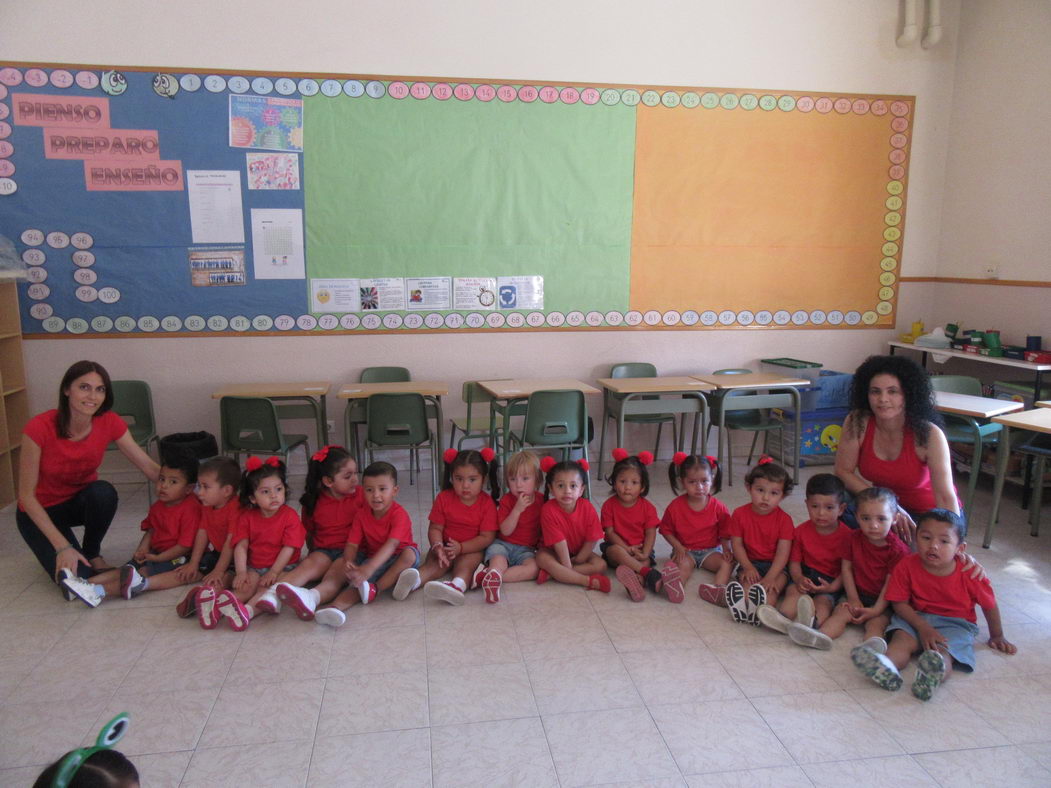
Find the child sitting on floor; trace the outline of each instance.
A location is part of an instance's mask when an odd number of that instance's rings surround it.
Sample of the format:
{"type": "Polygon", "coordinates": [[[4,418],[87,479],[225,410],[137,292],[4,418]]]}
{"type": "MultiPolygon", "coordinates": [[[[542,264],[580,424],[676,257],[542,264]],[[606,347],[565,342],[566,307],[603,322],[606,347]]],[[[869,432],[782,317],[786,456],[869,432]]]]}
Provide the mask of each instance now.
{"type": "Polygon", "coordinates": [[[588,466],[585,460],[556,463],[553,457],[545,457],[541,464],[547,475],[546,487],[549,498],[544,505],[541,514],[541,525],[543,544],[538,551],[537,562],[540,567],[536,583],[542,584],[552,577],[560,582],[609,593],[611,589],[610,579],[604,574],[605,560],[593,551],[602,534],[598,515],[590,501],[579,502],[585,489],[588,466]]]}

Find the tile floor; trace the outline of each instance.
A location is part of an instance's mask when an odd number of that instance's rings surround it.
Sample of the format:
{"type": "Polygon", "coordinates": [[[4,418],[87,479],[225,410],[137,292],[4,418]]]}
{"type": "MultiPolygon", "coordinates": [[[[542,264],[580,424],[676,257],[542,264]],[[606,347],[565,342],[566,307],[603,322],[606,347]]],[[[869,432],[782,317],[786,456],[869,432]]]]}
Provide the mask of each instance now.
{"type": "MultiPolygon", "coordinates": [[[[0,513],[0,786],[29,786],[41,767],[72,746],[92,741],[101,724],[120,711],[130,711],[133,725],[119,747],[136,761],[146,786],[397,786],[776,785],[1051,785],[1051,534],[1033,540],[1012,490],[993,550],[974,549],[998,590],[1008,636],[1021,650],[1010,658],[979,645],[979,671],[953,680],[925,706],[903,691],[891,695],[865,682],[852,668],[847,652],[861,637],[851,631],[828,653],[800,649],[778,634],[733,624],[726,613],[696,599],[697,573],[680,607],[655,597],[634,605],[617,586],[610,596],[552,584],[507,586],[500,605],[488,607],[477,593],[461,609],[425,602],[419,592],[400,604],[387,597],[353,611],[344,629],[332,630],[285,615],[257,620],[245,633],[205,630],[173,613],[180,590],[147,594],[131,602],[107,601],[97,611],[65,600],[45,578],[16,533],[12,508],[0,513]]],[[[147,504],[143,486],[123,484],[120,512],[106,543],[107,557],[116,562],[131,554],[147,504]]],[[[432,491],[403,483],[400,495],[422,538],[432,491]]],[[[663,462],[655,466],[652,499],[661,509],[670,499],[663,462]]],[[[980,542],[989,497],[987,488],[978,493],[974,542],[980,542]]],[[[732,508],[746,500],[740,480],[720,496],[732,508]]],[[[797,491],[784,506],[797,522],[804,519],[803,495],[797,491]]]]}

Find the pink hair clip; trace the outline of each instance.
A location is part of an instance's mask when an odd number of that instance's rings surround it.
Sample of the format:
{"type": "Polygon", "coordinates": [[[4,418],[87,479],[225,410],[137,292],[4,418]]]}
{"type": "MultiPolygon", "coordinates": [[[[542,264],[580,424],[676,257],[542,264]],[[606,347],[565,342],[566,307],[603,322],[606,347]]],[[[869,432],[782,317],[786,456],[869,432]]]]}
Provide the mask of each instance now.
{"type": "Polygon", "coordinates": [[[643,466],[647,466],[653,463],[654,457],[652,453],[648,451],[643,451],[638,454],[638,460],[643,466]]]}
{"type": "Polygon", "coordinates": [[[619,462],[627,459],[629,455],[627,450],[623,448],[613,448],[612,457],[615,462],[619,462]]]}
{"type": "Polygon", "coordinates": [[[684,452],[679,451],[674,454],[672,460],[673,464],[677,466],[681,466],[686,459],[688,455],[684,452]]]}
{"type": "Polygon", "coordinates": [[[453,462],[456,458],[459,453],[457,449],[449,447],[451,448],[445,450],[442,456],[444,464],[449,464],[453,462]]]}
{"type": "Polygon", "coordinates": [[[480,454],[483,460],[488,463],[492,462],[495,456],[494,450],[490,447],[486,446],[480,450],[480,454]]]}

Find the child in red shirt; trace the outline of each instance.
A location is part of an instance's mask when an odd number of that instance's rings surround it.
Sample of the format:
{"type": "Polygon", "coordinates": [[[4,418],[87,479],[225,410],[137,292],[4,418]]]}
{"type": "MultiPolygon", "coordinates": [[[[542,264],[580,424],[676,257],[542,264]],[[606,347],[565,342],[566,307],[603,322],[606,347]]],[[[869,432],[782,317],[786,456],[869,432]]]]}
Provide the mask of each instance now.
{"type": "Polygon", "coordinates": [[[978,632],[974,607],[981,606],[988,626],[990,647],[1012,655],[1018,649],[1005,638],[995,596],[987,578],[977,579],[957,557],[966,549],[964,525],[959,515],[944,509],[935,509],[920,515],[916,534],[917,552],[900,561],[892,572],[886,591],[886,598],[893,604],[894,614],[887,632],[891,638],[885,655],[864,644],[855,648],[850,655],[857,668],[885,690],[897,690],[903,682],[900,673],[914,653],[920,652],[912,694],[923,701],[929,700],[937,687],[948,678],[953,668],[970,673],[975,667],[974,639],[978,632]]]}
{"type": "Polygon", "coordinates": [[[725,607],[724,595],[725,587],[731,576],[734,561],[728,529],[731,514],[724,504],[714,497],[721,489],[721,471],[715,457],[691,455],[676,451],[668,468],[670,488],[676,494],[680,486],[686,491],[671,502],[666,509],[660,525],[660,532],[672,547],[671,559],[679,566],[681,581],[685,585],[695,568],[702,568],[714,573],[714,584],[699,584],[699,596],[710,603],[725,607]]]}
{"type": "Polygon", "coordinates": [[[456,605],[464,604],[464,593],[483,558],[485,549],[493,542],[497,528],[497,514],[494,500],[483,488],[488,478],[490,490],[496,491],[499,485],[492,449],[486,448],[481,452],[472,450],[460,451],[449,449],[444,453],[445,477],[443,488],[434,501],[429,517],[428,541],[431,547],[420,569],[410,569],[403,582],[399,577],[399,597],[403,597],[425,583],[425,596],[456,605]],[[439,580],[451,571],[453,575],[451,582],[439,580]]]}
{"type": "Polygon", "coordinates": [[[207,630],[216,626],[220,617],[225,617],[235,631],[243,631],[257,612],[255,605],[265,592],[277,582],[282,572],[294,566],[298,562],[305,539],[305,530],[298,514],[285,503],[287,490],[285,465],[275,456],[264,461],[254,455],[248,458],[241,483],[240,498],[242,510],[233,538],[236,575],[231,589],[217,592],[212,587],[205,587],[198,596],[198,607],[214,604],[215,616],[200,621],[207,630]]]}
{"type": "Polygon", "coordinates": [[[552,457],[545,457],[540,464],[546,475],[546,487],[548,499],[541,510],[541,526],[543,546],[538,549],[537,562],[540,568],[536,583],[542,584],[552,577],[560,582],[609,593],[611,589],[610,579],[603,573],[606,564],[602,557],[594,552],[595,545],[602,536],[602,531],[595,507],[588,501],[578,502],[586,487],[586,475],[589,469],[586,461],[565,461],[557,464],[552,457]]]}
{"type": "Polygon", "coordinates": [[[140,528],[145,532],[130,561],[120,568],[107,570],[86,580],[68,574],[61,582],[64,587],[91,607],[95,607],[107,596],[118,595],[128,600],[148,590],[159,590],[176,587],[185,583],[174,570],[183,563],[192,546],[200,516],[200,504],[192,493],[197,477],[197,461],[193,458],[174,457],[163,460],[155,489],[157,499],[151,506],[140,528]]]}
{"type": "Polygon", "coordinates": [[[657,510],[647,498],[650,486],[647,466],[654,462],[651,452],[642,452],[636,456],[629,456],[626,450],[619,448],[612,453],[615,463],[609,478],[613,493],[603,504],[600,517],[605,539],[600,545],[600,553],[627,591],[632,601],[639,602],[645,600],[645,587],[656,592],[663,590],[671,602],[682,603],[683,597],[681,573],[676,562],[668,560],[661,572],[656,571],[653,548],[660,520],[657,510]]]}
{"type": "Polygon", "coordinates": [[[830,647],[831,641],[826,638],[813,639],[815,621],[820,626],[831,614],[842,588],[842,559],[851,530],[839,520],[846,507],[846,489],[841,480],[833,474],[817,474],[809,479],[806,488],[806,504],[810,519],[795,528],[789,562],[789,572],[792,582],[788,587],[779,609],[769,605],[760,606],[757,613],[761,623],[790,637],[794,642],[813,647],[830,647]]]}
{"type": "Polygon", "coordinates": [[[309,583],[327,578],[334,581],[324,585],[319,603],[328,601],[337,594],[345,581],[345,568],[342,561],[350,527],[355,517],[364,507],[362,490],[359,485],[357,462],[342,446],[328,445],[315,452],[309,461],[304,493],[300,498],[302,519],[310,552],[298,565],[282,574],[278,582],[260,597],[256,607],[266,612],[279,613],[283,602],[288,601],[300,617],[306,620],[313,619],[313,609],[308,605],[315,595],[307,594],[301,597],[289,592],[286,587],[299,588],[309,583]]]}
{"type": "Polygon", "coordinates": [[[213,614],[212,610],[199,610],[196,603],[198,593],[206,585],[218,590],[230,587],[233,577],[232,565],[233,557],[232,537],[241,511],[236,493],[241,471],[236,461],[228,457],[216,457],[202,462],[198,470],[197,495],[201,505],[201,515],[190,559],[175,572],[184,583],[196,583],[177,605],[176,612],[181,617],[190,617],[196,612],[208,621],[213,614]]]}
{"type": "Polygon", "coordinates": [[[780,503],[793,487],[792,478],[783,467],[764,455],[744,479],[752,502],[736,509],[731,517],[729,529],[734,556],[738,564],[738,579],[728,583],[725,590],[725,601],[735,621],[758,626],[757,609],[765,603],[775,605],[788,580],[786,569],[790,555],[794,529],[791,518],[780,509],[780,503]]]}
{"type": "MultiPolygon", "coordinates": [[[[366,605],[375,599],[377,592],[396,586],[402,575],[409,581],[419,564],[420,552],[413,538],[411,518],[395,500],[398,491],[396,467],[386,462],[374,462],[365,469],[360,487],[366,506],[358,511],[347,533],[344,551],[341,558],[332,562],[341,571],[338,578],[331,569],[317,587],[309,589],[282,582],[277,585],[277,594],[304,620],[312,619],[327,626],[340,627],[346,622],[346,610],[359,602],[366,605]]],[[[396,589],[395,598],[405,599],[406,592],[400,596],[396,589]]]]}
{"type": "Polygon", "coordinates": [[[503,582],[531,581],[537,577],[538,569],[535,557],[540,535],[540,516],[543,500],[537,492],[544,482],[539,458],[533,451],[525,450],[515,454],[509,459],[504,473],[509,492],[500,500],[497,514],[498,536],[485,551],[485,561],[476,568],[470,588],[482,587],[487,603],[498,603],[503,582]]]}

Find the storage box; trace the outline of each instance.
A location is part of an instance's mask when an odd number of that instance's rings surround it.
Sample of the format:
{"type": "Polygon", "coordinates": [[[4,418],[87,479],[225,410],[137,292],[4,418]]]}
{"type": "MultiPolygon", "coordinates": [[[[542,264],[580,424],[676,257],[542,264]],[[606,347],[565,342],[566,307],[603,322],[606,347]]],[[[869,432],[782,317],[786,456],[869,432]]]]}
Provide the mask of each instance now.
{"type": "Polygon", "coordinates": [[[789,358],[772,358],[768,359],[761,359],[761,372],[791,377],[799,377],[808,379],[817,382],[822,367],[821,363],[789,358]]]}
{"type": "MultiPolygon", "coordinates": [[[[1034,405],[1033,395],[1034,389],[1034,383],[1025,381],[1007,381],[999,380],[992,383],[992,398],[1023,403],[1026,409],[1031,409],[1034,405]]],[[[1051,399],[1051,386],[1043,386],[1041,390],[1040,400],[1051,399]]]]}
{"type": "Polygon", "coordinates": [[[1051,363],[1051,351],[1033,351],[1027,350],[1024,354],[1024,360],[1032,363],[1045,364],[1051,363]]]}
{"type": "MultiPolygon", "coordinates": [[[[801,438],[800,461],[801,466],[812,465],[825,465],[834,464],[843,422],[848,413],[848,408],[826,408],[801,412],[801,438]]],[[[773,430],[768,434],[767,453],[780,459],[781,463],[789,463],[794,449],[794,410],[777,408],[771,411],[771,416],[784,422],[783,443],[779,432],[773,430]]]]}

